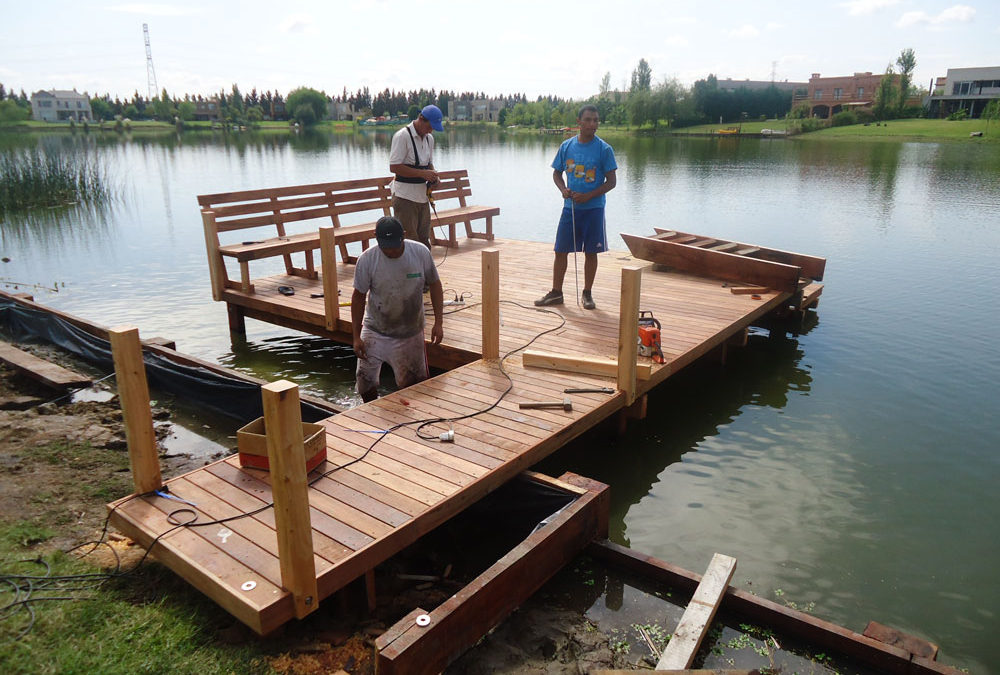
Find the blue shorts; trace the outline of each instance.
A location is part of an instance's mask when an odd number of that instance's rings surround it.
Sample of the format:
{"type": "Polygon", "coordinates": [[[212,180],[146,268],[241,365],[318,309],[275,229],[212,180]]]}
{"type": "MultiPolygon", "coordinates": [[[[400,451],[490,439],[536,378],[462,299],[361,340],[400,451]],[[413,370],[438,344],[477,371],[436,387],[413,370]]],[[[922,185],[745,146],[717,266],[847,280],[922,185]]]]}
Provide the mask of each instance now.
{"type": "Polygon", "coordinates": [[[564,207],[560,219],[555,240],[554,251],[558,253],[568,253],[574,251],[574,243],[573,224],[575,218],[576,240],[576,251],[583,251],[587,253],[599,253],[607,250],[607,245],[605,227],[605,208],[575,209],[564,207]]]}

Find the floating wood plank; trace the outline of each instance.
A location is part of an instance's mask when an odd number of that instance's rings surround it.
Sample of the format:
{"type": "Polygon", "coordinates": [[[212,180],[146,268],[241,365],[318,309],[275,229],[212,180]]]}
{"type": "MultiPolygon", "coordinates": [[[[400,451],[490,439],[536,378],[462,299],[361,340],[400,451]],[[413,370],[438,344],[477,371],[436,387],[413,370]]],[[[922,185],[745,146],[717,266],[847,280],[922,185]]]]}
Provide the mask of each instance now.
{"type": "Polygon", "coordinates": [[[87,386],[93,382],[90,378],[21,350],[5,342],[0,342],[0,362],[37,381],[53,389],[64,390],[71,388],[87,386]]]}
{"type": "MultiPolygon", "coordinates": [[[[522,361],[525,367],[534,367],[612,377],[616,377],[618,373],[618,366],[617,359],[609,357],[605,358],[597,357],[573,356],[533,350],[527,350],[522,353],[522,361]]],[[[640,380],[649,379],[652,367],[648,364],[636,364],[636,377],[640,380]]]]}
{"type": "Polygon", "coordinates": [[[693,662],[701,642],[708,630],[735,571],[737,560],[715,552],[705,574],[657,664],[656,670],[688,669],[693,662]]]}
{"type": "Polygon", "coordinates": [[[932,660],[936,659],[939,647],[930,642],[874,621],[870,621],[863,632],[865,636],[875,639],[885,644],[902,648],[915,656],[932,660]]]}
{"type": "Polygon", "coordinates": [[[784,292],[793,293],[797,290],[800,273],[800,267],[722,252],[710,250],[623,233],[622,237],[635,257],[670,267],[677,270],[725,280],[765,286],[784,292]]]}

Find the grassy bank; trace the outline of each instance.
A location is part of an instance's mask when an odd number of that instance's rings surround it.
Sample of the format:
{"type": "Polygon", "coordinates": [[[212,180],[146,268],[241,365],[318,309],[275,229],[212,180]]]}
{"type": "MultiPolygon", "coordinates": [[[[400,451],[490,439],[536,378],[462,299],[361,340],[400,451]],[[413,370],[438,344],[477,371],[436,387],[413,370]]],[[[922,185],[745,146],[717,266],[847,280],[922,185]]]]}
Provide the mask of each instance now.
{"type": "Polygon", "coordinates": [[[915,140],[938,141],[1000,142],[1000,123],[981,119],[954,121],[925,119],[890,120],[880,125],[854,125],[828,128],[800,136],[799,138],[870,140],[915,140]],[[982,137],[970,137],[970,133],[981,132],[982,137]]]}

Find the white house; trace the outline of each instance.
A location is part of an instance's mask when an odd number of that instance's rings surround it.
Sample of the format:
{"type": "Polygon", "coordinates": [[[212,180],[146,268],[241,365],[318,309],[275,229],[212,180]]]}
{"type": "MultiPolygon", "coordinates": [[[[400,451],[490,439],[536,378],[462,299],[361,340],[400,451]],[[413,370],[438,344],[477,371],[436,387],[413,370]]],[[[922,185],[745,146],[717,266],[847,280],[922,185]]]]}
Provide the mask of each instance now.
{"type": "Polygon", "coordinates": [[[89,96],[86,92],[81,94],[74,90],[41,90],[31,95],[31,103],[33,119],[39,121],[63,121],[72,119],[76,121],[89,120],[93,119],[89,96]]]}
{"type": "Polygon", "coordinates": [[[938,86],[934,88],[926,101],[932,117],[945,116],[961,109],[968,110],[969,117],[979,117],[990,101],[1000,99],[1000,66],[992,67],[949,68],[943,84],[938,77],[938,86]]]}

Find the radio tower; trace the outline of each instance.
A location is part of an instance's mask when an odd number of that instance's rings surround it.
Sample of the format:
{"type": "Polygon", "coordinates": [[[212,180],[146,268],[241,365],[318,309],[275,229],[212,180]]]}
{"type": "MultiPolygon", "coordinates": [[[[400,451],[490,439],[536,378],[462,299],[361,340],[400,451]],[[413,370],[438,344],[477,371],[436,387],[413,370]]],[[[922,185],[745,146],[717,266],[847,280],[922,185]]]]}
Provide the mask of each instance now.
{"type": "Polygon", "coordinates": [[[159,91],[157,85],[155,71],[152,58],[149,34],[148,25],[144,23],[143,28],[146,55],[147,69],[148,92],[149,100],[151,101],[159,96],[159,91]]]}

